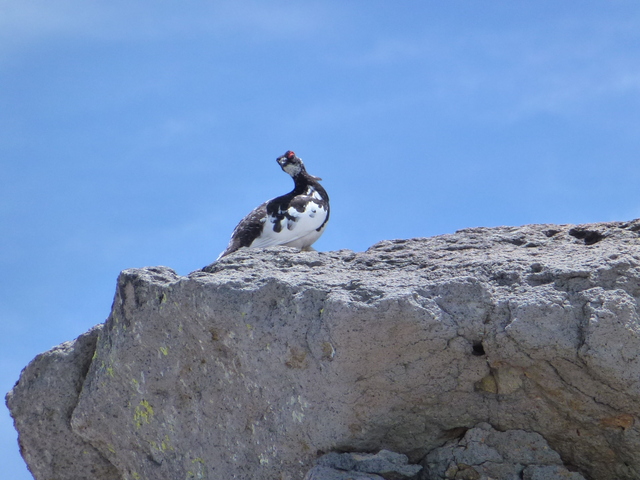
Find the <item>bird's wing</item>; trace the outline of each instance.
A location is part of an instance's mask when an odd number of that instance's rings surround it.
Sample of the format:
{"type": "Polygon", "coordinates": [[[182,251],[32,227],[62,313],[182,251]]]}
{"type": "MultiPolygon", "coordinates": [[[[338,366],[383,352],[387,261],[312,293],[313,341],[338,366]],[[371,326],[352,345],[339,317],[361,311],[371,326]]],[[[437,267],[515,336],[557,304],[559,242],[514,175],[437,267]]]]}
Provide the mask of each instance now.
{"type": "Polygon", "coordinates": [[[261,234],[265,219],[267,218],[267,213],[266,209],[267,201],[256,208],[247,215],[238,223],[233,232],[227,248],[219,255],[218,259],[235,251],[242,247],[250,246],[255,239],[261,234]]]}

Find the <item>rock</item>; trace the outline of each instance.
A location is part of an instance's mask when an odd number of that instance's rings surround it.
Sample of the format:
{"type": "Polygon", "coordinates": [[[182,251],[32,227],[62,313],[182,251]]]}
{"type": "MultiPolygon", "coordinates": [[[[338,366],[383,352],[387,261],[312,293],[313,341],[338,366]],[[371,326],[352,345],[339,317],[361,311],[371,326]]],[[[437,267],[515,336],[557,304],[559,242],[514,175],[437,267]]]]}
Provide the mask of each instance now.
{"type": "Polygon", "coordinates": [[[526,480],[582,480],[585,478],[577,472],[570,472],[565,468],[561,466],[529,466],[524,469],[521,479],[526,480]]]}
{"type": "Polygon", "coordinates": [[[43,354],[38,355],[23,371],[19,381],[7,396],[7,404],[15,421],[15,426],[19,433],[20,450],[31,472],[36,479],[93,479],[116,480],[122,479],[116,468],[97,450],[79,436],[71,431],[70,420],[90,364],[101,327],[99,326],[82,335],[72,342],[66,342],[43,354]]]}
{"type": "Polygon", "coordinates": [[[341,470],[323,466],[315,466],[305,476],[303,480],[385,480],[381,476],[373,474],[362,473],[358,472],[341,470]]]}
{"type": "Polygon", "coordinates": [[[568,471],[563,465],[559,454],[550,448],[542,436],[537,433],[519,430],[497,431],[488,424],[482,423],[476,427],[468,430],[462,439],[449,442],[445,445],[431,451],[424,460],[425,470],[424,476],[428,480],[470,479],[481,480],[497,479],[512,480],[522,479],[539,480],[584,480],[583,476],[578,473],[568,471]]]}
{"type": "MultiPolygon", "coordinates": [[[[361,473],[365,473],[378,475],[386,480],[398,480],[414,478],[423,468],[418,465],[409,465],[409,461],[407,456],[386,450],[382,450],[376,454],[358,453],[337,453],[333,452],[320,457],[317,462],[318,466],[340,471],[345,472],[352,476],[356,476],[361,473]]],[[[327,475],[326,469],[322,475],[327,475]]]]}
{"type": "MultiPolygon", "coordinates": [[[[321,452],[374,452],[384,448],[407,455],[416,464],[435,449],[464,436],[482,422],[499,431],[537,432],[563,464],[529,464],[522,474],[539,479],[563,466],[591,480],[640,479],[640,319],[640,221],[573,226],[549,225],[468,229],[440,237],[379,242],[366,252],[299,252],[285,247],[239,251],[185,278],[165,267],[125,270],[119,277],[112,312],[99,334],[95,350],[79,339],[74,348],[88,350],[65,369],[46,366],[37,378],[29,373],[41,363],[38,357],[25,371],[8,401],[21,437],[24,456],[38,480],[48,478],[46,450],[25,439],[73,438],[74,445],[56,451],[59,463],[75,463],[89,443],[95,450],[99,465],[111,465],[122,479],[231,478],[300,479],[311,469],[321,452]],[[27,419],[45,396],[71,413],[71,431],[27,419]],[[87,358],[92,362],[85,377],[87,358]]],[[[456,475],[466,479],[478,474],[471,463],[459,462],[456,475]]],[[[506,455],[485,444],[487,455],[506,455]]],[[[71,473],[54,478],[80,478],[71,473]]],[[[101,472],[92,478],[113,478],[101,472]]]]}

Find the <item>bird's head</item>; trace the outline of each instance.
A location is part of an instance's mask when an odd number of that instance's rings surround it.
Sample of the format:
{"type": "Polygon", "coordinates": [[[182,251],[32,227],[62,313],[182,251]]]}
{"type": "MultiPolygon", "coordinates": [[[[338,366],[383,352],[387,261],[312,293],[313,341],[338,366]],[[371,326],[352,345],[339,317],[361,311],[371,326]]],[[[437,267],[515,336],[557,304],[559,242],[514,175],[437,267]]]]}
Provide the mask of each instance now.
{"type": "Polygon", "coordinates": [[[287,151],[285,154],[277,158],[277,161],[281,168],[292,177],[295,177],[305,170],[304,164],[300,158],[296,156],[293,151],[287,151]]]}
{"type": "Polygon", "coordinates": [[[307,173],[303,161],[292,151],[287,151],[284,155],[276,159],[281,168],[293,178],[296,181],[299,181],[295,179],[305,178],[307,181],[312,180],[319,181],[323,180],[319,177],[314,176],[307,173]]]}

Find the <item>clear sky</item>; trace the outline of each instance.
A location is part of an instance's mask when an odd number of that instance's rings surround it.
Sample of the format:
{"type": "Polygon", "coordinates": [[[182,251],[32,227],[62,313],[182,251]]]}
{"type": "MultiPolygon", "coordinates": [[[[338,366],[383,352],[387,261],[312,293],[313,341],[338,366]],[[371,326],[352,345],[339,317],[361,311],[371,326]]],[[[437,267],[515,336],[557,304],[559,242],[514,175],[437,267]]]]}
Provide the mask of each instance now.
{"type": "MultiPolygon", "coordinates": [[[[248,1],[0,0],[0,392],[11,389],[21,370],[35,355],[76,336],[108,317],[118,273],[125,268],[166,265],[183,275],[209,264],[223,250],[236,223],[257,204],[289,191],[293,184],[274,159],[290,148],[303,158],[310,173],[322,177],[332,205],[331,221],[315,248],[364,250],[379,240],[448,234],[464,227],[627,220],[640,217],[640,5],[637,1],[519,0],[388,0],[248,1]]],[[[0,409],[0,448],[4,477],[16,480],[31,478],[18,454],[15,433],[6,408],[0,409]]]]}

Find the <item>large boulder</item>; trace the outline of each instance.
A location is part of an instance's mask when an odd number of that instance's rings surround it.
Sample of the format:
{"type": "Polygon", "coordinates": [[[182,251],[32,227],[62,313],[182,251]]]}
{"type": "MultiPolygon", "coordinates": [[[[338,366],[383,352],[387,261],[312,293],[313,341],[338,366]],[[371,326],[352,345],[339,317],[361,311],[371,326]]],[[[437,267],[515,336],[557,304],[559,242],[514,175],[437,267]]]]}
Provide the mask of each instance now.
{"type": "Polygon", "coordinates": [[[121,478],[116,468],[97,449],[70,430],[70,419],[74,410],[95,350],[98,337],[102,326],[95,327],[72,342],[66,342],[45,353],[39,355],[23,370],[19,382],[7,396],[7,404],[15,421],[15,426],[19,433],[20,451],[35,479],[117,480],[121,478]]]}
{"type": "MultiPolygon", "coordinates": [[[[471,229],[432,238],[384,241],[363,252],[298,252],[290,248],[244,249],[184,278],[166,267],[125,270],[119,278],[111,315],[99,333],[94,353],[85,336],[63,348],[81,351],[73,368],[63,369],[35,358],[8,398],[21,438],[74,439],[58,459],[88,470],[96,461],[108,464],[95,479],[113,478],[114,469],[122,479],[301,479],[321,455],[332,452],[376,452],[385,449],[407,455],[411,463],[423,462],[429,453],[458,440],[479,423],[500,431],[535,432],[557,453],[564,467],[592,480],[640,479],[640,318],[640,221],[572,226],[546,225],[471,229]],[[45,421],[25,421],[28,415],[42,416],[58,407],[62,401],[71,420],[55,428],[45,421]],[[94,450],[90,460],[80,453],[88,444],[94,450]],[[38,377],[30,374],[38,361],[38,377]]],[[[52,460],[36,442],[21,441],[23,453],[37,479],[51,478],[41,466],[52,460]]],[[[54,478],[81,478],[60,474],[54,478]]]]}
{"type": "Polygon", "coordinates": [[[519,430],[497,431],[487,424],[481,423],[476,427],[468,430],[462,439],[450,441],[445,445],[429,452],[423,462],[426,467],[424,474],[428,480],[487,480],[492,479],[513,480],[585,480],[580,473],[568,471],[563,465],[560,457],[557,452],[550,448],[542,436],[538,433],[519,430]]]}

